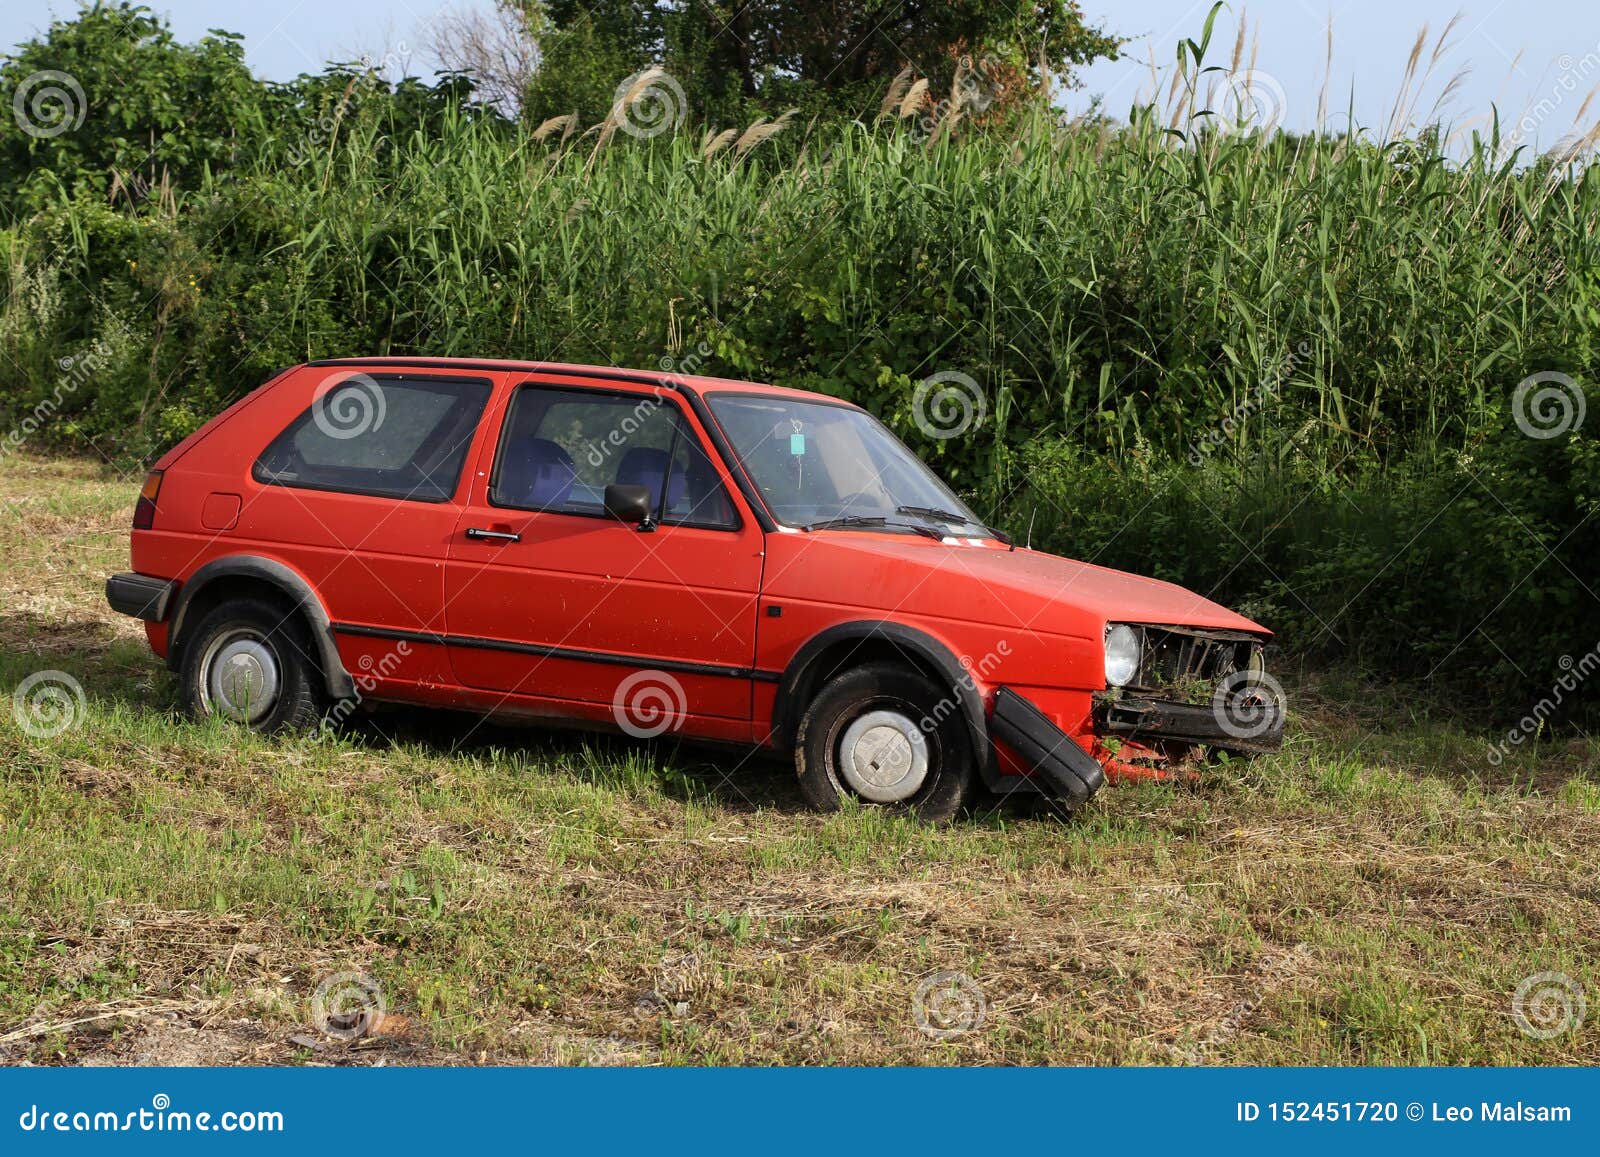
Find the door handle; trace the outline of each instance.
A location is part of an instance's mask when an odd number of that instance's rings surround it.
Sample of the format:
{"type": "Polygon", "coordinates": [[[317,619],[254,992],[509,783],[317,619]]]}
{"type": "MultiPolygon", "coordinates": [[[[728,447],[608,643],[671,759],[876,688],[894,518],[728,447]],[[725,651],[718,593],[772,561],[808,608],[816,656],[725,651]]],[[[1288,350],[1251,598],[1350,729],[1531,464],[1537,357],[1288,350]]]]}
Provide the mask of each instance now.
{"type": "Polygon", "coordinates": [[[519,533],[474,527],[468,527],[465,532],[466,537],[470,539],[491,541],[507,543],[520,542],[521,538],[519,533]]]}

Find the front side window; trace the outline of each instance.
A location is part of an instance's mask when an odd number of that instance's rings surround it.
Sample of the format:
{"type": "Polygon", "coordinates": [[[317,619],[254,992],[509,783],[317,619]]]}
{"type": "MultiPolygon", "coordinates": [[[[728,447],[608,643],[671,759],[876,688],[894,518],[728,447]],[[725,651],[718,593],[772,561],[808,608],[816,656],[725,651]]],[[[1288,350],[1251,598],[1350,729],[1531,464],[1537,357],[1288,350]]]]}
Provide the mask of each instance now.
{"type": "Polygon", "coordinates": [[[261,483],[432,502],[445,502],[454,494],[468,450],[490,393],[490,383],[478,379],[355,375],[319,390],[311,405],[275,438],[256,460],[252,475],[261,483]]]}
{"type": "Polygon", "coordinates": [[[657,521],[667,524],[727,529],[737,525],[736,515],[708,456],[673,404],[654,395],[625,395],[525,385],[512,397],[490,490],[493,505],[590,516],[604,516],[604,490],[610,483],[646,486],[657,521]]]}
{"type": "Polygon", "coordinates": [[[975,537],[989,534],[970,509],[883,425],[860,409],[769,395],[713,394],[708,403],[742,463],[775,517],[788,526],[805,527],[844,520],[861,524],[869,521],[895,526],[909,522],[950,534],[975,537]]]}

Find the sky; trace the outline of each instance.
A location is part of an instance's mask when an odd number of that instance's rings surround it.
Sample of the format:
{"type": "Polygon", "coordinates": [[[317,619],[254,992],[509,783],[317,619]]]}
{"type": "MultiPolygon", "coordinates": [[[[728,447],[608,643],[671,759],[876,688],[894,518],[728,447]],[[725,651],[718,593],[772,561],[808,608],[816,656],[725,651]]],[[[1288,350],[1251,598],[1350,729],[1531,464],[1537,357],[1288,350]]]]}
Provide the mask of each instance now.
{"type": "MultiPolygon", "coordinates": [[[[1227,63],[1241,9],[1259,46],[1250,98],[1260,116],[1274,115],[1287,130],[1314,128],[1325,77],[1329,77],[1326,123],[1343,129],[1353,93],[1356,122],[1375,131],[1387,125],[1416,32],[1430,26],[1429,47],[1453,16],[1461,15],[1421,101],[1424,115],[1452,78],[1466,70],[1443,116],[1459,128],[1486,126],[1491,104],[1527,144],[1547,149],[1572,130],[1583,99],[1600,83],[1600,3],[1590,0],[1261,0],[1253,8],[1234,3],[1219,17],[1209,62],[1227,63]],[[1327,64],[1329,19],[1333,28],[1332,67],[1327,64]]],[[[192,40],[214,26],[245,34],[246,58],[258,75],[277,80],[319,69],[326,60],[396,54],[425,76],[432,67],[426,51],[429,25],[447,5],[429,0],[149,0],[149,7],[168,16],[179,38],[192,40]]],[[[1097,62],[1080,73],[1081,87],[1064,97],[1068,109],[1081,109],[1099,95],[1107,112],[1120,116],[1150,88],[1149,57],[1169,69],[1180,36],[1198,37],[1211,0],[1080,0],[1087,17],[1132,40],[1126,60],[1097,62]]],[[[0,8],[0,53],[78,8],[74,0],[7,0],[0,8]]],[[[492,0],[455,0],[455,7],[488,9],[492,0]]],[[[1599,97],[1584,116],[1586,130],[1600,117],[1599,97]]]]}

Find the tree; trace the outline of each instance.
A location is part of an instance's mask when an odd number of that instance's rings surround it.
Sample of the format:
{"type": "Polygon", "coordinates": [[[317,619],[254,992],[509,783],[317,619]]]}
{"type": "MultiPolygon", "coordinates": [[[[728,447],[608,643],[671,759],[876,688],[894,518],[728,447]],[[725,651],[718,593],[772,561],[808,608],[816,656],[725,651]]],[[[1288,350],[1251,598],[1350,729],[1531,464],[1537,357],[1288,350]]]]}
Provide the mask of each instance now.
{"type": "Polygon", "coordinates": [[[471,76],[478,100],[510,118],[520,115],[539,62],[539,47],[534,35],[542,26],[542,14],[534,0],[495,0],[492,13],[478,9],[448,10],[437,19],[432,32],[431,52],[446,72],[471,76]]]}
{"type": "Polygon", "coordinates": [[[1051,81],[1096,58],[1116,56],[1120,41],[1086,22],[1075,0],[1037,0],[1017,6],[986,0],[607,0],[595,5],[572,0],[550,0],[543,7],[538,35],[543,53],[529,113],[541,117],[577,110],[586,121],[604,116],[622,79],[649,64],[661,64],[686,94],[692,110],[699,118],[727,125],[792,106],[823,115],[855,117],[870,116],[895,76],[908,69],[935,93],[946,92],[958,74],[982,77],[988,101],[1000,112],[1049,97],[1051,81]]]}
{"type": "Polygon", "coordinates": [[[53,174],[69,189],[85,184],[104,191],[119,177],[125,187],[195,180],[205,166],[220,167],[230,163],[238,143],[236,128],[258,104],[262,89],[246,67],[240,36],[215,30],[193,45],[178,44],[163,21],[126,0],[111,6],[98,1],[70,21],[53,21],[43,38],[23,43],[0,64],[0,94],[8,105],[0,119],[0,199],[14,200],[27,180],[53,174]]]}

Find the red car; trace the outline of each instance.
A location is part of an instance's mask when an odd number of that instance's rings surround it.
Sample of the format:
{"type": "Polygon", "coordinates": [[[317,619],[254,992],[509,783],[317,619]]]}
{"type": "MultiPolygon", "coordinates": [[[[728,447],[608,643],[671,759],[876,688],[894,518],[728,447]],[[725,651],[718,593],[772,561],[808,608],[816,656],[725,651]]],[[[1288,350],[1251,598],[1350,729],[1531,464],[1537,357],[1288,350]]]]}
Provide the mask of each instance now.
{"type": "Polygon", "coordinates": [[[1017,547],[982,522],[877,420],[861,408],[823,395],[734,381],[562,364],[374,357],[309,363],[282,372],[164,455],[147,477],[133,517],[132,572],[108,579],[110,606],[144,621],[151,648],[177,673],[187,709],[270,731],[309,729],[365,700],[456,708],[791,751],[808,801],[828,810],[846,794],[934,819],[951,816],[976,790],[1044,792],[1076,806],[1113,776],[1169,776],[1202,746],[1254,753],[1281,742],[1283,704],[1261,661],[1268,630],[1204,598],[1169,584],[1017,547]]]}

